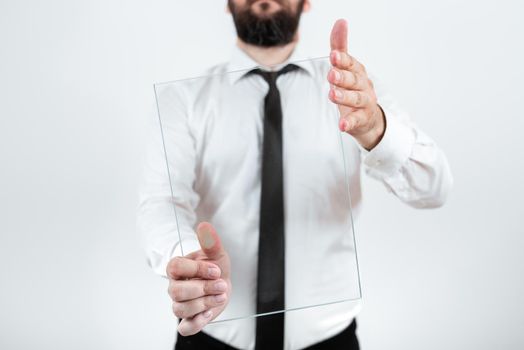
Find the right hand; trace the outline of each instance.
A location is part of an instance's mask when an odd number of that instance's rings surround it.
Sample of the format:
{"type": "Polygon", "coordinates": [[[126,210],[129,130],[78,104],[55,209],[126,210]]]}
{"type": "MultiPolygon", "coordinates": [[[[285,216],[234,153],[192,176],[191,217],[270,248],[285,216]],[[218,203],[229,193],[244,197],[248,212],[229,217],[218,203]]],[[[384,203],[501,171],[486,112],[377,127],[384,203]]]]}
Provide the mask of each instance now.
{"type": "Polygon", "coordinates": [[[197,234],[201,249],[183,257],[174,257],[168,264],[166,270],[169,281],[168,292],[173,301],[173,311],[176,316],[182,319],[178,326],[178,332],[184,336],[192,335],[198,332],[208,323],[218,316],[225,308],[228,302],[231,291],[230,270],[230,258],[222,246],[219,237],[212,225],[206,222],[201,222],[197,228],[197,234]]]}

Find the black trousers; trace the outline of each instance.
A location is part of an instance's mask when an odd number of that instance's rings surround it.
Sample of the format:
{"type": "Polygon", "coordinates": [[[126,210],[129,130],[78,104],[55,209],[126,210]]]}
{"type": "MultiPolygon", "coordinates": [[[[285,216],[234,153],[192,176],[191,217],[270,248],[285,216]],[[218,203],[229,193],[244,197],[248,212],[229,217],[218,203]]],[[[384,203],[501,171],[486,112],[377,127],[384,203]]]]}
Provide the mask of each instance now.
{"type": "MultiPolygon", "coordinates": [[[[330,338],[306,348],[302,350],[359,350],[359,344],[356,335],[356,321],[354,320],[347,328],[338,334],[330,338]]],[[[196,334],[191,336],[182,336],[178,333],[177,341],[174,350],[239,350],[226,344],[217,339],[202,332],[196,334]]]]}

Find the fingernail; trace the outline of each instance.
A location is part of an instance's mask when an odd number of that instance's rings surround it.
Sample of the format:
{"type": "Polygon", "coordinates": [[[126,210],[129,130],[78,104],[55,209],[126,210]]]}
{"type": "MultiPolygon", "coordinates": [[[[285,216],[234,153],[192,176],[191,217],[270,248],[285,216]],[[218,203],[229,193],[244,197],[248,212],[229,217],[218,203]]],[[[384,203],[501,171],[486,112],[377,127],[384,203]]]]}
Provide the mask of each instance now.
{"type": "Polygon", "coordinates": [[[201,242],[200,242],[203,248],[208,249],[213,247],[215,243],[214,239],[210,230],[207,226],[202,228],[201,229],[201,242]]]}
{"type": "Polygon", "coordinates": [[[227,283],[224,281],[218,281],[218,282],[214,284],[214,290],[218,292],[225,292],[227,289],[227,283]]]}
{"type": "Polygon", "coordinates": [[[341,78],[341,74],[336,70],[333,70],[334,74],[333,72],[335,82],[339,82],[341,78]]]}
{"type": "Polygon", "coordinates": [[[212,313],[211,310],[206,310],[203,314],[204,317],[207,318],[211,317],[212,313]]]}
{"type": "Polygon", "coordinates": [[[214,295],[215,302],[220,303],[224,302],[226,299],[226,294],[220,294],[215,296],[214,295]]]}
{"type": "Polygon", "coordinates": [[[208,269],[208,275],[212,278],[216,278],[220,276],[220,269],[219,269],[216,267],[211,267],[209,268],[208,269]]]}
{"type": "Polygon", "coordinates": [[[339,63],[340,61],[340,53],[338,51],[334,51],[333,58],[334,56],[335,63],[339,63]]]}
{"type": "Polygon", "coordinates": [[[339,123],[339,129],[344,132],[346,131],[348,124],[348,123],[345,119],[341,119],[339,123]]]}
{"type": "Polygon", "coordinates": [[[331,57],[334,63],[338,63],[337,62],[338,55],[336,51],[332,51],[331,53],[331,57]]]}
{"type": "Polygon", "coordinates": [[[342,92],[338,89],[334,89],[334,93],[337,100],[341,100],[342,98],[342,92]]]}

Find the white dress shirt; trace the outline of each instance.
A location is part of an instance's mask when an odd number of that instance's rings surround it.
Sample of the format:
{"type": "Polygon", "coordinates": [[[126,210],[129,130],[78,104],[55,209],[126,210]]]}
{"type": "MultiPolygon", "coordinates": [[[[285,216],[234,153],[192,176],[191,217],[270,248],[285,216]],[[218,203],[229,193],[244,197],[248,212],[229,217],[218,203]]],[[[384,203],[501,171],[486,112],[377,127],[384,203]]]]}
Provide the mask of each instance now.
{"type": "MultiPolygon", "coordinates": [[[[367,152],[349,135],[343,134],[342,139],[348,179],[340,155],[332,150],[341,148],[337,120],[332,114],[337,109],[327,97],[329,60],[296,61],[301,70],[281,75],[276,82],[281,95],[283,115],[283,144],[286,250],[286,302],[298,306],[332,300],[335,295],[353,296],[355,284],[345,293],[343,281],[356,280],[354,265],[349,267],[341,263],[355,254],[350,243],[345,247],[341,242],[340,233],[348,231],[348,222],[351,218],[347,202],[346,184],[349,183],[353,218],[357,217],[361,207],[360,172],[362,164],[367,174],[380,181],[403,202],[418,208],[436,207],[443,203],[452,183],[452,177],[445,156],[430,138],[414,125],[372,74],[368,73],[375,86],[378,102],[385,112],[387,125],[383,138],[373,150],[367,152]],[[348,271],[354,276],[349,280],[348,271]]],[[[177,118],[163,120],[164,138],[174,194],[172,198],[157,117],[151,119],[152,127],[145,160],[138,215],[138,226],[143,238],[149,264],[156,273],[163,276],[169,259],[182,254],[173,209],[175,204],[184,255],[200,249],[194,230],[200,221],[210,221],[216,229],[231,259],[233,295],[221,318],[255,314],[260,192],[261,147],[263,127],[263,101],[269,87],[261,76],[239,72],[216,79],[210,84],[202,84],[203,79],[188,84],[182,93],[169,96],[170,90],[157,89],[157,98],[174,101],[161,107],[160,113],[173,113],[177,118]]],[[[352,302],[318,307],[285,313],[285,349],[300,349],[331,337],[346,328],[360,309],[360,304],[352,302]]],[[[253,349],[255,340],[255,318],[210,324],[202,331],[239,349],[253,349]]],[[[256,62],[235,45],[231,61],[209,69],[208,74],[217,74],[257,66],[256,62]]],[[[299,57],[299,45],[289,60],[276,68],[280,68],[299,57]]]]}

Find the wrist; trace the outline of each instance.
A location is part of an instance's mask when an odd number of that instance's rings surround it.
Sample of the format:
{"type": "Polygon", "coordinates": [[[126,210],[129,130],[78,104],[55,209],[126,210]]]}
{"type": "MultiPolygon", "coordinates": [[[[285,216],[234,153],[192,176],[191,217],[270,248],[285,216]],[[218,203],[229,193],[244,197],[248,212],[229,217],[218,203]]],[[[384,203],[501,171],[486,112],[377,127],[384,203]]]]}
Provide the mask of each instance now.
{"type": "Polygon", "coordinates": [[[372,120],[374,120],[371,129],[367,132],[356,137],[357,141],[359,142],[362,147],[369,151],[375,147],[382,139],[384,135],[386,127],[386,123],[385,114],[380,106],[377,103],[375,110],[373,114],[372,120]]]}

